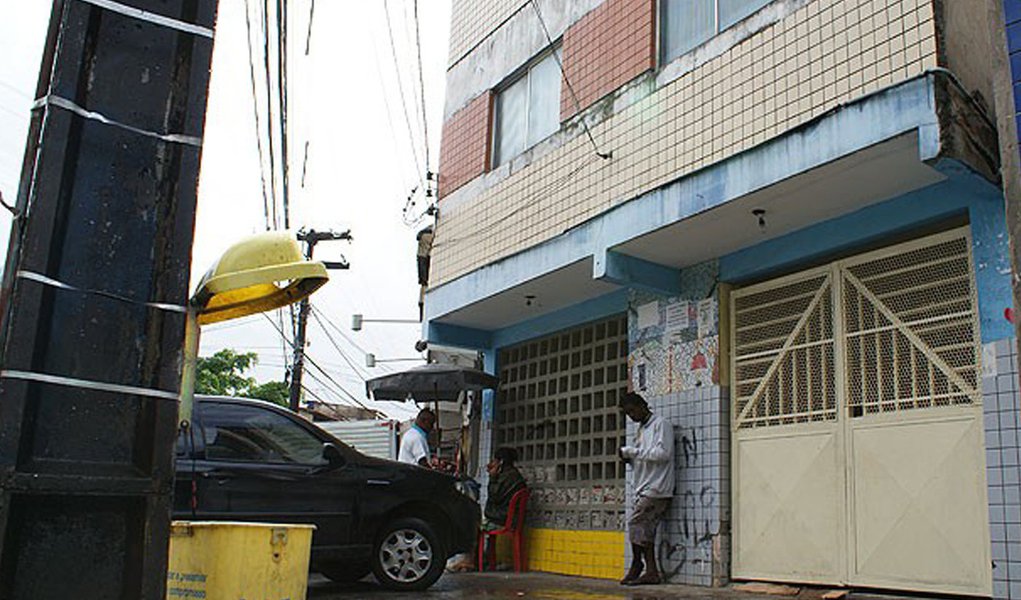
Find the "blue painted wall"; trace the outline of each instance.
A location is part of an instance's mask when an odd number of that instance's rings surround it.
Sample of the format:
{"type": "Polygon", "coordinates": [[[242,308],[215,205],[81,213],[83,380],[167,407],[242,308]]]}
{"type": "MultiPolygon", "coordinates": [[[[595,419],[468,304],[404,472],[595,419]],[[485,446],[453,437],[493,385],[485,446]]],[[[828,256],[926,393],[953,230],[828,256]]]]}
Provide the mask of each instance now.
{"type": "Polygon", "coordinates": [[[1013,336],[1013,326],[1004,318],[1004,309],[1011,306],[1009,246],[1002,205],[1002,191],[955,163],[941,165],[941,169],[950,176],[946,181],[730,254],[720,259],[720,280],[729,283],[742,283],[765,279],[809,265],[822,263],[831,257],[852,252],[858,248],[956,216],[967,217],[971,228],[976,279],[978,291],[982,341],[986,343],[1013,336]]]}

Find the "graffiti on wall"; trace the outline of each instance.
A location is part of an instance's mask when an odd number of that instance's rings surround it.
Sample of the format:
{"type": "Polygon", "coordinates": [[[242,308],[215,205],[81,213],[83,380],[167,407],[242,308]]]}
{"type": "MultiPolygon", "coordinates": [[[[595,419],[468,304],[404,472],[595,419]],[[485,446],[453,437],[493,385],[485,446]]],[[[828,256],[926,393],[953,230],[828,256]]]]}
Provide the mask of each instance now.
{"type": "Polygon", "coordinates": [[[716,502],[717,491],[710,485],[703,485],[698,491],[686,490],[673,500],[680,503],[680,519],[678,525],[679,531],[671,531],[669,535],[660,535],[658,552],[663,573],[668,579],[692,570],[709,571],[712,567],[714,541],[720,532],[720,520],[709,518],[716,502]]]}
{"type": "Polygon", "coordinates": [[[678,508],[676,520],[667,521],[665,535],[659,535],[659,555],[664,574],[669,578],[693,571],[708,572],[712,567],[714,539],[719,535],[721,527],[717,504],[717,490],[711,482],[702,481],[691,475],[706,463],[706,454],[700,444],[704,444],[705,432],[698,427],[682,426],[675,428],[675,441],[678,447],[676,454],[678,474],[678,485],[673,504],[678,508]]]}

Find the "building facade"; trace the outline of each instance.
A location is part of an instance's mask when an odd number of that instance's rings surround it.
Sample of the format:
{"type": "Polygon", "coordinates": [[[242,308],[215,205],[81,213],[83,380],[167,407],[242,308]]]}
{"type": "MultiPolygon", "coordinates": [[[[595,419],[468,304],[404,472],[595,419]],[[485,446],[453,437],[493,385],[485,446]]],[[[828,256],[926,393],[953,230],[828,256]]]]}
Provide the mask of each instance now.
{"type": "Polygon", "coordinates": [[[481,350],[502,386],[483,400],[482,456],[502,445],[516,446],[533,493],[528,512],[531,569],[618,579],[627,559],[628,474],[616,452],[633,433],[616,406],[622,392],[638,390],[675,428],[678,489],[660,537],[659,555],[670,581],[707,585],[747,579],[1021,598],[1021,503],[1015,330],[1004,314],[1012,306],[1009,249],[1000,176],[990,11],[947,0],[454,0],[439,180],[439,207],[424,309],[428,341],[481,350]]]}

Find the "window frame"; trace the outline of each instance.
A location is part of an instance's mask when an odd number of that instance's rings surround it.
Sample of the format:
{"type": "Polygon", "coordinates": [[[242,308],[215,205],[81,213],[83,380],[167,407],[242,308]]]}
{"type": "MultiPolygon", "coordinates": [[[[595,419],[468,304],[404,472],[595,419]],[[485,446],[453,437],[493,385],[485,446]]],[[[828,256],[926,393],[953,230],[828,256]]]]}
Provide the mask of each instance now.
{"type": "Polygon", "coordinates": [[[495,169],[511,161],[547,139],[559,131],[562,124],[560,117],[560,104],[563,81],[562,62],[562,38],[556,40],[552,46],[547,46],[510,75],[506,79],[493,89],[492,111],[493,115],[490,137],[490,154],[489,158],[490,170],[495,169]],[[530,99],[532,82],[531,73],[538,65],[554,54],[558,54],[553,59],[556,64],[560,82],[557,92],[558,100],[556,104],[556,111],[558,127],[551,133],[545,137],[531,144],[528,143],[528,128],[531,111],[530,99]],[[499,156],[499,145],[501,134],[501,111],[500,104],[501,96],[509,89],[524,78],[528,79],[524,94],[525,102],[525,108],[523,116],[524,126],[524,144],[522,150],[500,161],[504,157],[499,156]]]}
{"type": "Polygon", "coordinates": [[[665,37],[668,31],[664,26],[664,17],[666,13],[663,4],[669,0],[658,0],[656,4],[657,50],[656,55],[660,67],[667,65],[694,51],[729,30],[743,21],[748,19],[772,4],[778,0],[768,0],[749,14],[721,29],[720,0],[711,0],[713,7],[713,22],[712,33],[709,38],[695,45],[672,57],[666,57],[666,48],[665,37]]]}

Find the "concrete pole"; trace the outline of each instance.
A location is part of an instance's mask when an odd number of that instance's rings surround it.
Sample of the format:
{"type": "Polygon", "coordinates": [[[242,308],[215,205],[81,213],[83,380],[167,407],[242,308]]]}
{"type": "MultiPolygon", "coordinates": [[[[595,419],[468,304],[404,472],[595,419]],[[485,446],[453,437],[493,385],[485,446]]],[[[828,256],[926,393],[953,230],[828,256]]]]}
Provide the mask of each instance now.
{"type": "Polygon", "coordinates": [[[109,4],[56,0],[53,6],[27,144],[3,284],[0,371],[0,599],[19,600],[51,598],[164,600],[165,594],[180,372],[184,336],[199,169],[217,0],[140,0],[109,4]]]}

